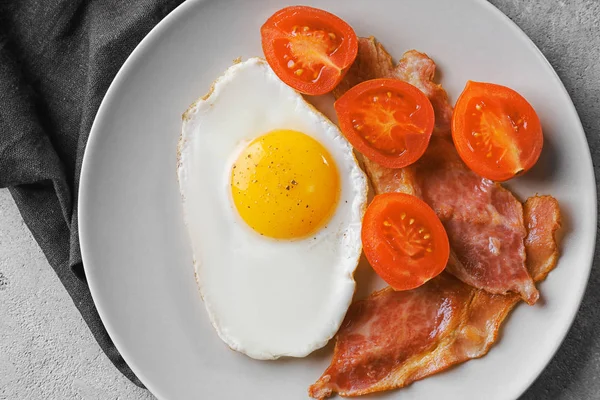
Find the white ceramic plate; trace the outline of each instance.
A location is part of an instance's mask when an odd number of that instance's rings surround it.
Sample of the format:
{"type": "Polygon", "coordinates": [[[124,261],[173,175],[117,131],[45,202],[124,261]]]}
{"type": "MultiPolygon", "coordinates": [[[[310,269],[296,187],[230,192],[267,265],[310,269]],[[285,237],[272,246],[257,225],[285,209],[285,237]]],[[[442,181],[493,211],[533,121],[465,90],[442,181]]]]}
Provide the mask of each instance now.
{"type": "MultiPolygon", "coordinates": [[[[194,281],[192,259],[184,227],[176,177],[176,149],[182,112],[198,97],[206,93],[211,82],[237,58],[261,55],[259,28],[269,15],[288,3],[274,0],[189,1],[172,13],[149,34],[128,59],[109,89],[94,123],[83,164],[79,208],[81,244],[86,274],[98,311],[117,348],[145,385],[160,399],[307,399],[307,387],[318,378],[330,359],[330,347],[304,359],[286,359],[274,362],[256,361],[227,349],[211,327],[194,281]]],[[[381,398],[424,399],[513,399],[519,396],[541,372],[563,340],[578,308],[591,267],[596,231],[596,192],[590,153],[578,116],[561,82],[538,49],[510,20],[486,2],[475,0],[303,1],[328,10],[348,21],[360,36],[375,35],[397,59],[407,49],[416,48],[429,54],[439,65],[441,80],[454,101],[468,79],[501,83],[517,89],[533,104],[543,123],[546,143],[539,163],[525,176],[508,185],[522,198],[537,193],[553,194],[561,204],[565,233],[559,265],[540,286],[542,299],[536,306],[519,305],[505,323],[501,339],[486,356],[388,394],[381,398]]]]}

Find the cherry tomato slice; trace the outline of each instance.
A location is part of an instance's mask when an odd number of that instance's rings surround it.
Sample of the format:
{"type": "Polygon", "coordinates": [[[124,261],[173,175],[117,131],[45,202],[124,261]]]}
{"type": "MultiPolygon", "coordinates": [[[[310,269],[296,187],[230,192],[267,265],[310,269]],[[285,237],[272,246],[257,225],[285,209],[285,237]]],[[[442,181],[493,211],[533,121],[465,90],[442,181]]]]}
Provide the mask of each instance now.
{"type": "Polygon", "coordinates": [[[353,146],[366,157],[382,166],[390,168],[401,168],[413,163],[423,155],[430,141],[435,119],[433,107],[427,96],[414,86],[398,79],[375,79],[360,83],[349,90],[336,101],[334,105],[342,132],[353,146]]]}
{"type": "Polygon", "coordinates": [[[270,17],[261,28],[262,46],[267,61],[279,78],[293,88],[302,93],[312,95],[319,95],[327,93],[334,89],[344,76],[356,57],[358,49],[358,39],[352,28],[344,21],[338,17],[326,11],[306,6],[292,6],[280,10],[270,17]]]}
{"type": "Polygon", "coordinates": [[[494,181],[504,181],[526,172],[538,161],[543,145],[543,135],[540,121],[533,107],[517,92],[507,87],[494,84],[469,81],[456,103],[452,121],[452,136],[458,153],[467,166],[479,175],[494,181]]]}
{"type": "Polygon", "coordinates": [[[401,193],[386,193],[375,196],[365,213],[361,235],[365,255],[377,274],[396,290],[408,290],[418,287],[439,274],[444,270],[448,261],[450,248],[446,232],[441,222],[434,212],[425,202],[414,196],[401,193]]]}

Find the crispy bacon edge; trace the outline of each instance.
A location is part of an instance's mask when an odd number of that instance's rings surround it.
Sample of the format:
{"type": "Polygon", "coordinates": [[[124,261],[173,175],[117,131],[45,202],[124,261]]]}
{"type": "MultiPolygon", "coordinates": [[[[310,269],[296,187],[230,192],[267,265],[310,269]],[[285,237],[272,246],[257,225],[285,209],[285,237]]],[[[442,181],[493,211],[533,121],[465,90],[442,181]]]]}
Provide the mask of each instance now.
{"type": "MultiPolygon", "coordinates": [[[[401,169],[387,169],[364,157],[359,156],[376,193],[401,192],[424,198],[417,174],[418,165],[429,162],[426,159],[430,151],[438,151],[447,147],[446,142],[452,143],[450,133],[452,110],[446,91],[441,85],[435,82],[436,64],[427,54],[414,50],[406,51],[396,66],[391,56],[373,36],[368,38],[359,38],[359,50],[357,58],[342,82],[334,91],[336,99],[351,87],[365,80],[386,77],[396,78],[407,82],[419,88],[432,102],[436,115],[435,131],[430,148],[422,160],[414,164],[401,169]]],[[[531,305],[539,299],[539,293],[532,278],[526,271],[526,253],[523,241],[519,250],[523,264],[514,279],[503,286],[488,284],[486,280],[482,280],[462,262],[452,248],[447,271],[466,283],[495,294],[519,293],[523,299],[531,305]]],[[[498,195],[507,196],[508,203],[513,203],[521,217],[520,230],[524,240],[526,232],[522,218],[523,212],[521,202],[509,191],[499,184],[495,184],[490,190],[495,190],[498,195]]],[[[481,179],[464,165],[456,153],[446,162],[451,166],[470,172],[474,177],[481,179]]]]}
{"type": "MultiPolygon", "coordinates": [[[[520,299],[516,294],[496,295],[470,287],[473,293],[471,299],[462,311],[462,318],[457,328],[447,331],[425,351],[414,354],[405,362],[393,369],[385,378],[366,388],[356,390],[336,388],[336,383],[331,381],[328,372],[338,364],[338,351],[336,346],[331,364],[318,381],[309,388],[309,396],[318,399],[323,399],[337,393],[343,396],[356,396],[399,388],[473,358],[483,357],[497,340],[502,323],[520,299]]],[[[526,225],[528,230],[526,244],[527,254],[536,253],[536,257],[528,257],[528,269],[536,282],[544,279],[557,263],[559,254],[556,233],[560,226],[560,213],[558,202],[552,196],[536,196],[528,199],[524,205],[526,225]]],[[[385,295],[386,288],[361,301],[368,301],[372,296],[385,295]]],[[[351,334],[342,330],[338,335],[351,334]]],[[[352,326],[345,322],[342,326],[352,326]]]]}
{"type": "MultiPolygon", "coordinates": [[[[357,390],[338,390],[326,372],[336,365],[337,344],[331,364],[320,379],[309,388],[309,396],[322,400],[336,392],[343,396],[355,396],[403,387],[415,381],[434,374],[462,362],[485,355],[497,340],[501,324],[520,299],[516,294],[503,295],[493,294],[473,288],[473,296],[464,311],[464,318],[457,329],[443,336],[426,351],[414,355],[389,373],[385,378],[365,389],[357,390]]],[[[552,196],[536,196],[527,200],[524,205],[524,218],[527,231],[525,242],[528,270],[535,282],[545,279],[547,275],[556,265],[559,255],[556,233],[560,226],[560,213],[558,202],[552,196]]],[[[379,71],[373,76],[354,76],[350,70],[348,79],[333,92],[337,98],[354,84],[366,79],[372,79],[379,76],[394,76],[394,65],[392,59],[382,46],[372,37],[367,39],[361,37],[360,41],[369,41],[372,45],[368,48],[375,53],[363,60],[358,59],[354,70],[379,71]],[[376,64],[366,68],[360,66],[360,62],[369,62],[370,58],[377,60],[376,64]]],[[[420,197],[419,188],[414,185],[414,171],[408,167],[394,174],[394,186],[399,185],[406,187],[403,191],[420,197]]],[[[421,88],[424,92],[437,96],[442,93],[441,101],[448,101],[442,87],[431,82],[431,87],[421,88]]],[[[446,115],[442,115],[444,125],[435,132],[442,135],[448,132],[445,128],[446,115]]],[[[370,295],[379,295],[382,291],[370,295]]],[[[431,70],[432,77],[435,70],[431,70]]]]}

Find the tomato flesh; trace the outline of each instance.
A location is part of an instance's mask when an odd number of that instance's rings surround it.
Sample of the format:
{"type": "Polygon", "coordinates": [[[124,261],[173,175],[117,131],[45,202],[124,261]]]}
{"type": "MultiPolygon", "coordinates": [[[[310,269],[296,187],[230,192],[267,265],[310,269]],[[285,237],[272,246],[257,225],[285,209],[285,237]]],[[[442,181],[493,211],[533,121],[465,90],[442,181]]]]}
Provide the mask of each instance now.
{"type": "Polygon", "coordinates": [[[262,44],[266,59],[277,75],[286,83],[295,89],[305,94],[318,95],[331,91],[341,80],[356,57],[358,49],[358,41],[356,35],[350,26],[338,17],[323,10],[304,6],[295,6],[282,9],[269,18],[261,28],[262,44]]]}
{"type": "Polygon", "coordinates": [[[432,133],[435,119],[433,108],[428,98],[417,88],[403,81],[392,79],[374,79],[355,86],[338,99],[334,105],[342,131],[353,146],[367,157],[385,167],[392,168],[401,168],[418,160],[426,150],[432,133]]]}
{"type": "Polygon", "coordinates": [[[396,290],[408,290],[419,286],[441,273],[446,266],[449,256],[449,242],[445,229],[433,210],[425,203],[417,197],[401,193],[387,193],[375,196],[365,213],[361,235],[365,255],[376,273],[396,290]]]}
{"type": "Polygon", "coordinates": [[[277,58],[286,61],[285,66],[299,79],[308,83],[314,83],[318,82],[322,74],[333,73],[339,74],[341,68],[334,64],[331,57],[339,47],[341,43],[340,36],[325,28],[321,27],[297,26],[292,27],[291,33],[288,37],[276,39],[274,44],[274,48],[277,58]]]}
{"type": "Polygon", "coordinates": [[[543,136],[540,121],[533,107],[519,94],[513,90],[503,86],[488,83],[468,82],[455,107],[452,123],[452,136],[459,154],[467,166],[480,175],[494,181],[504,181],[521,174],[528,170],[538,161],[543,145],[543,136]]]}

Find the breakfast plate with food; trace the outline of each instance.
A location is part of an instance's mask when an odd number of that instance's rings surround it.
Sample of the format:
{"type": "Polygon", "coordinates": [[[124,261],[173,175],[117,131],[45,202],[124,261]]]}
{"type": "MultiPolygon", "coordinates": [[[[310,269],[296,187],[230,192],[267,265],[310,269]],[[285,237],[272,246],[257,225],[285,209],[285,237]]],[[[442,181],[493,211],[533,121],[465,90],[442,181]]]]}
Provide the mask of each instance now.
{"type": "Polygon", "coordinates": [[[142,382],[160,399],[323,399],[336,396],[418,399],[514,399],[526,390],[553,356],[573,321],[586,285],[594,250],[596,226],[596,192],[589,149],[577,114],[557,75],[536,47],[509,19],[485,1],[306,1],[302,5],[275,1],[188,1],[163,20],[137,47],[112,83],[94,122],[83,164],[79,208],[81,244],[87,280],[101,317],[118,350],[142,382]]]}

